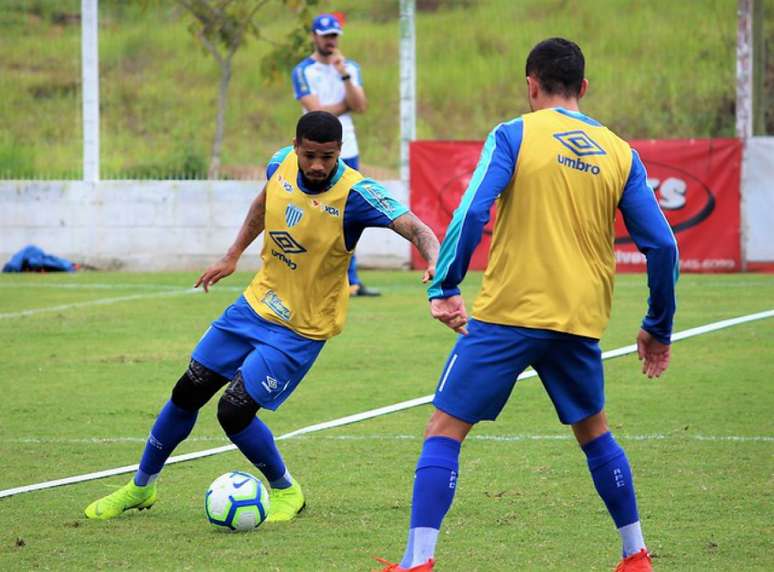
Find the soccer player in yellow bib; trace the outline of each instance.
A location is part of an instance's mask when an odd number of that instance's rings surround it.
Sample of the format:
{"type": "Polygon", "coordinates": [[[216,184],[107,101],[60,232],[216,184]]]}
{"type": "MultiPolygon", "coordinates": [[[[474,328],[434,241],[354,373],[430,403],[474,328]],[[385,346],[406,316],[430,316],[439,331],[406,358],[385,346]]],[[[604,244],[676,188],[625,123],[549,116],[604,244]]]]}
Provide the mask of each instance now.
{"type": "MultiPolygon", "coordinates": [[[[623,557],[616,571],[643,572],[653,569],[641,531],[631,470],[626,455],[609,430],[604,410],[604,382],[599,341],[610,315],[615,267],[613,244],[616,207],[620,209],[634,242],[647,258],[649,308],[636,339],[644,374],[658,377],[668,366],[678,264],[676,241],[646,181],[646,172],[636,152],[603,125],[580,112],[577,104],[587,90],[584,56],[577,44],[557,37],[540,42],[528,55],[526,66],[528,100],[532,112],[497,126],[487,138],[477,168],[448,229],[441,248],[436,275],[429,289],[431,315],[461,334],[440,377],[422,450],[417,464],[408,540],[402,562],[386,566],[385,571],[432,571],[440,524],[452,503],[457,481],[461,443],[476,422],[496,419],[511,394],[518,375],[530,365],[537,371],[562,423],[570,425],[587,461],[594,484],[621,536],[623,557]],[[481,292],[469,320],[459,288],[494,202],[497,201],[497,218],[481,292]]],[[[561,569],[575,569],[570,562],[561,569]]]]}
{"type": "Polygon", "coordinates": [[[271,486],[268,522],[292,520],[305,506],[304,493],[285,465],[269,428],[255,415],[260,408],[275,410],[288,398],[311,367],[327,339],[339,333],[344,324],[349,296],[347,268],[357,242],[366,227],[388,227],[414,244],[428,263],[423,282],[433,278],[439,243],[432,231],[374,180],[367,179],[341,161],[342,127],[336,116],[320,110],[306,114],[298,121],[294,145],[276,152],[267,168],[267,185],[254,200],[237,237],[227,254],[203,273],[194,286],[207,289],[233,272],[242,253],[264,231],[261,269],[244,292],[209,328],[193,351],[189,367],[174,387],[152,428],[137,471],[131,481],[117,491],[90,504],[85,510],[86,517],[105,520],[119,515],[126,510],[150,508],[157,500],[157,478],[173,449],[191,433],[199,409],[224,386],[228,386],[218,402],[217,417],[227,436],[264,475],[271,486]]]}

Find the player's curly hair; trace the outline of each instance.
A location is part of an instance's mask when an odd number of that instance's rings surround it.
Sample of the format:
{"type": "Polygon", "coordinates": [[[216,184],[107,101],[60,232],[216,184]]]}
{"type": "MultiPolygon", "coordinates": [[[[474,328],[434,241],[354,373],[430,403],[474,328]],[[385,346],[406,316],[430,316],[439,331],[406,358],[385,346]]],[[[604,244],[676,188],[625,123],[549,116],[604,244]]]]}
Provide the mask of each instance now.
{"type": "Polygon", "coordinates": [[[299,144],[304,139],[320,143],[326,143],[331,141],[342,142],[342,126],[338,118],[333,114],[323,111],[312,111],[302,116],[297,123],[296,132],[296,140],[299,144]]]}
{"type": "Polygon", "coordinates": [[[526,63],[526,75],[536,77],[542,89],[549,94],[558,94],[568,97],[578,97],[585,72],[585,59],[579,46],[570,40],[558,37],[553,37],[540,42],[529,53],[526,63]]]}

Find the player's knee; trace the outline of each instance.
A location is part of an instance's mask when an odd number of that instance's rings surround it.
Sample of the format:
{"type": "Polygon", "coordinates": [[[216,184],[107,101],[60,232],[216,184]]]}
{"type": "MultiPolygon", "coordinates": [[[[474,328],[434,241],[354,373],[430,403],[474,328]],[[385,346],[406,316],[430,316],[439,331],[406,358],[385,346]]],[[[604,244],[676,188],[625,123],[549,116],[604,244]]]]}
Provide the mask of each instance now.
{"type": "Polygon", "coordinates": [[[218,403],[217,417],[220,424],[227,435],[234,435],[245,429],[253,420],[259,408],[259,406],[246,391],[244,385],[244,381],[239,372],[221,397],[218,403]]]}
{"type": "Polygon", "coordinates": [[[209,401],[215,393],[221,389],[228,381],[226,378],[210,370],[195,360],[191,360],[189,367],[173,388],[171,398],[174,404],[183,409],[190,411],[196,411],[209,401]]]}
{"type": "Polygon", "coordinates": [[[473,425],[450,415],[440,410],[436,409],[432,415],[425,430],[425,439],[438,436],[448,437],[460,442],[464,440],[471,429],[473,425]]]}
{"type": "Polygon", "coordinates": [[[603,410],[582,420],[572,424],[572,429],[580,446],[583,446],[609,431],[606,414],[603,410]]]}

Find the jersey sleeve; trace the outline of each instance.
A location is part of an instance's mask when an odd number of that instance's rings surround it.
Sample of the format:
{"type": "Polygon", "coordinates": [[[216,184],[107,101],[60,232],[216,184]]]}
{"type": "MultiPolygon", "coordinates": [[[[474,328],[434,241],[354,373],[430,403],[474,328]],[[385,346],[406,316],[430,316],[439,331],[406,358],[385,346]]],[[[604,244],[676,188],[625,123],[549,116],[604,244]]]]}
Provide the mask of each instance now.
{"type": "Polygon", "coordinates": [[[372,227],[386,227],[394,220],[400,216],[409,212],[408,208],[392,196],[384,186],[374,180],[365,178],[353,186],[346,202],[343,219],[346,248],[351,251],[355,246],[365,228],[372,227]]]}
{"type": "Polygon", "coordinates": [[[313,93],[313,91],[307,75],[306,71],[310,64],[310,59],[306,59],[297,65],[294,69],[291,76],[295,99],[299,99],[313,93]]]}
{"type": "Polygon", "coordinates": [[[676,309],[675,287],[679,274],[679,255],[675,237],[659,206],[654,192],[647,183],[647,176],[645,168],[636,151],[632,150],[632,164],[630,173],[618,206],[622,214],[627,230],[639,250],[646,256],[649,292],[648,311],[642,323],[642,327],[662,343],[670,344],[674,313],[676,309]]]}
{"type": "Polygon", "coordinates": [[[266,180],[268,181],[273,175],[282,162],[292,150],[294,148],[291,146],[287,146],[275,152],[267,165],[266,172],[266,180]]]}
{"type": "Polygon", "coordinates": [[[481,239],[483,228],[489,222],[491,206],[510,182],[514,173],[522,140],[523,128],[523,120],[519,118],[511,122],[498,125],[487,137],[476,168],[458,207],[454,213],[441,246],[435,276],[428,290],[429,299],[450,297],[460,293],[459,286],[467,271],[471,256],[481,239]]]}

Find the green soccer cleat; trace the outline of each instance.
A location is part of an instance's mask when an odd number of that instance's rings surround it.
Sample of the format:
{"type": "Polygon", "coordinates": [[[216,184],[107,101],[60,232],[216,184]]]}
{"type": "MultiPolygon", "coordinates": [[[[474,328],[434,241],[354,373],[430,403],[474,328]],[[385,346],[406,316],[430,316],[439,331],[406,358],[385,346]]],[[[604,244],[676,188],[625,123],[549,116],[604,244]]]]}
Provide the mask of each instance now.
{"type": "Polygon", "coordinates": [[[133,478],[130,482],[114,492],[91,503],[84,511],[86,517],[92,519],[107,520],[117,517],[125,511],[131,509],[143,510],[151,508],[157,499],[157,488],[156,483],[142,487],[135,485],[133,478]]]}
{"type": "Polygon", "coordinates": [[[269,509],[267,518],[267,522],[283,522],[293,520],[305,507],[305,497],[299,484],[296,480],[291,478],[292,484],[289,488],[281,489],[272,489],[269,494],[269,509]]]}

